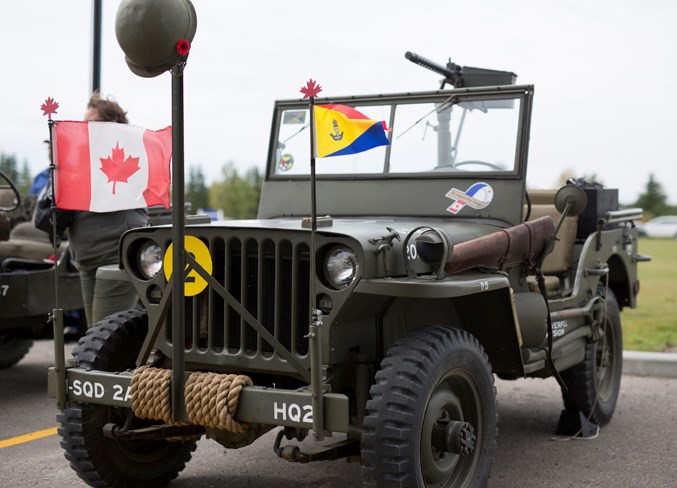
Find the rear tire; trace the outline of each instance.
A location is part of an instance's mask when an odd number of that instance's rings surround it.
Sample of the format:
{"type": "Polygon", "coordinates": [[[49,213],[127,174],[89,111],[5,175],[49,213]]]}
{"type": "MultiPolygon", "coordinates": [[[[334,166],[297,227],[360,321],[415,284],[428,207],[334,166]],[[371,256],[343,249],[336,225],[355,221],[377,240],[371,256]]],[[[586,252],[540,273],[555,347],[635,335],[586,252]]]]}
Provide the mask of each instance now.
{"type": "MultiPolygon", "coordinates": [[[[107,437],[103,433],[104,425],[112,422],[123,424],[131,410],[103,405],[77,403],[73,402],[57,415],[58,432],[62,439],[60,443],[71,466],[79,477],[92,486],[123,487],[157,487],[165,485],[175,478],[189,460],[197,444],[192,441],[175,442],[151,440],[124,441],[107,437]]],[[[147,331],[147,316],[144,311],[131,310],[106,317],[82,337],[73,353],[79,367],[105,371],[122,371],[133,368],[147,331]]],[[[148,425],[147,421],[134,418],[132,428],[148,425]]]]}
{"type": "Polygon", "coordinates": [[[31,339],[20,337],[11,333],[0,333],[0,369],[8,368],[16,364],[28,353],[33,344],[33,340],[31,339]]]}
{"type": "Polygon", "coordinates": [[[622,354],[623,350],[621,321],[618,303],[612,291],[608,290],[606,301],[606,330],[605,335],[595,342],[586,345],[585,358],[581,363],[560,373],[569,390],[562,393],[565,409],[579,410],[595,424],[602,426],[608,423],[612,418],[616,405],[619,393],[622,374],[622,354]]]}
{"type": "Polygon", "coordinates": [[[362,436],[362,474],[365,487],[480,487],[485,486],[496,450],[497,424],[497,403],[493,377],[488,359],[477,339],[468,332],[443,326],[436,326],[418,330],[408,337],[397,341],[382,362],[374,384],[371,389],[364,424],[366,431],[362,436]],[[444,437],[456,426],[465,430],[462,434],[458,430],[453,436],[459,443],[450,448],[444,437]],[[469,435],[467,425],[472,427],[469,435]]]}

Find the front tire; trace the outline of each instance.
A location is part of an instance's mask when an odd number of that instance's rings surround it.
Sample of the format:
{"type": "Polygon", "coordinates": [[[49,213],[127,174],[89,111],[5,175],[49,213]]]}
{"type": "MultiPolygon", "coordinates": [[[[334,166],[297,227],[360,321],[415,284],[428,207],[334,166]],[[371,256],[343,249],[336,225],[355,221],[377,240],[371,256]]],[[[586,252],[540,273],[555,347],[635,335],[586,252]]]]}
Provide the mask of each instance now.
{"type": "Polygon", "coordinates": [[[437,326],[419,330],[395,343],[381,363],[381,369],[376,375],[376,382],[371,389],[364,424],[366,431],[362,436],[362,471],[365,487],[481,487],[485,485],[496,450],[497,424],[497,407],[495,386],[490,364],[482,347],[474,336],[465,331],[444,326],[437,326]]]}
{"type": "Polygon", "coordinates": [[[608,290],[606,300],[605,334],[595,342],[586,345],[585,356],[583,361],[577,365],[562,372],[561,376],[569,391],[562,392],[565,409],[579,410],[595,424],[602,426],[608,423],[612,418],[616,405],[619,393],[622,374],[622,354],[623,350],[621,321],[618,303],[612,291],[608,290]]]}
{"type": "MultiPolygon", "coordinates": [[[[79,477],[92,486],[123,487],[157,487],[165,485],[175,478],[189,460],[196,447],[195,442],[172,442],[160,440],[145,440],[125,441],[104,436],[103,429],[104,425],[112,422],[122,424],[130,413],[129,409],[94,404],[70,403],[65,410],[57,414],[58,432],[62,439],[60,443],[71,466],[79,477]]],[[[82,337],[73,353],[79,367],[105,371],[124,371],[135,367],[135,360],[140,350],[148,328],[146,312],[138,310],[131,310],[106,317],[82,337]]],[[[148,425],[146,421],[134,418],[132,428],[148,425]]]]}

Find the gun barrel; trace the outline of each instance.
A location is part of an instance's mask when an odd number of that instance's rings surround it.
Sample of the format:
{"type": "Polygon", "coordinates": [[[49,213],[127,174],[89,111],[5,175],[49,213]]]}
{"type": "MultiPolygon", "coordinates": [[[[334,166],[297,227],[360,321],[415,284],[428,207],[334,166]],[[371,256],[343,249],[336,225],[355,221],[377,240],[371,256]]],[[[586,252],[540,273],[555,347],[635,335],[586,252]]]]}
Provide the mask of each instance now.
{"type": "Polygon", "coordinates": [[[416,64],[417,64],[437,73],[444,76],[449,79],[452,80],[458,76],[458,74],[449,69],[413,52],[407,51],[405,54],[405,58],[416,64]]]}

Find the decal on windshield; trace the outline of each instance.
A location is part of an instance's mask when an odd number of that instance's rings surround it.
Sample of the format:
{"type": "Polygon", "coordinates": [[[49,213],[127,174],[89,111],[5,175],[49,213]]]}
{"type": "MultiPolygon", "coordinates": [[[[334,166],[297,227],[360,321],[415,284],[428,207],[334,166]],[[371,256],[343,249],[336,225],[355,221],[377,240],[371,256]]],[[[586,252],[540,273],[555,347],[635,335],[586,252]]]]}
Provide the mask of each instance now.
{"type": "Polygon", "coordinates": [[[282,124],[304,124],[306,116],[306,111],[302,110],[303,111],[285,111],[283,115],[283,119],[282,124]]]}
{"type": "Polygon", "coordinates": [[[280,159],[278,163],[278,168],[281,172],[285,172],[290,170],[293,166],[294,162],[294,157],[290,154],[285,154],[280,157],[280,159]]]}
{"type": "Polygon", "coordinates": [[[487,207],[492,201],[494,194],[494,190],[489,184],[482,182],[478,182],[471,185],[465,192],[456,188],[452,188],[445,196],[455,201],[446,210],[453,214],[458,214],[466,205],[476,209],[482,209],[487,207]]]}

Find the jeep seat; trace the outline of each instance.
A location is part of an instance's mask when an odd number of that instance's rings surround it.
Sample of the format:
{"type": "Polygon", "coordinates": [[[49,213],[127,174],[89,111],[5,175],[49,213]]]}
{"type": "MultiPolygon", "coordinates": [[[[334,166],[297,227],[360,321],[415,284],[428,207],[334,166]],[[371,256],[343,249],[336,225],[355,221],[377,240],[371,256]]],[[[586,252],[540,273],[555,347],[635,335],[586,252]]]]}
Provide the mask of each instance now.
{"type": "MultiPolygon", "coordinates": [[[[562,290],[568,288],[568,272],[573,264],[573,247],[575,242],[577,230],[577,217],[566,217],[560,229],[552,251],[545,259],[542,268],[545,278],[546,288],[549,294],[558,294],[562,290]]],[[[534,220],[547,215],[551,216],[554,221],[558,222],[561,216],[554,205],[555,190],[530,190],[529,194],[532,200],[531,213],[529,220],[534,220]]],[[[529,276],[528,280],[529,290],[534,291],[539,291],[535,276],[529,276]]]]}
{"type": "Polygon", "coordinates": [[[6,212],[0,210],[0,241],[7,241],[10,237],[11,226],[11,222],[10,218],[6,212]]]}
{"type": "Polygon", "coordinates": [[[36,228],[32,222],[23,222],[18,224],[11,230],[9,240],[0,242],[0,262],[9,257],[33,260],[43,260],[48,259],[54,254],[54,250],[47,233],[36,228]]]}

